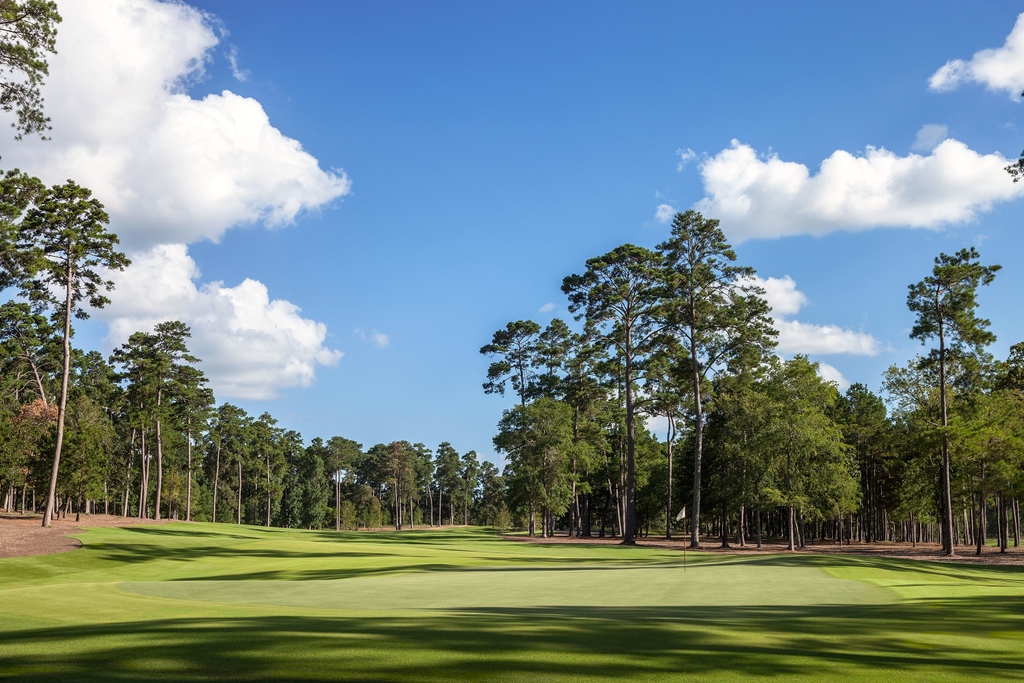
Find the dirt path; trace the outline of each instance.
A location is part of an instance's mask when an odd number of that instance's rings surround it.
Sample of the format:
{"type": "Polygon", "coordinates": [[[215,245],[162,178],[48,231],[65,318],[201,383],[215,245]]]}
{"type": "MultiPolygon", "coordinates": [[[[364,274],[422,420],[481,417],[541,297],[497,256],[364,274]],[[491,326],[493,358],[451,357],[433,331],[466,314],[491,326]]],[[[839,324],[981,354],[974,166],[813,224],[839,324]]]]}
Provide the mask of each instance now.
{"type": "Polygon", "coordinates": [[[80,522],[75,522],[73,517],[53,521],[51,528],[42,528],[40,515],[24,515],[0,512],[0,558],[38,555],[70,551],[82,546],[78,540],[70,538],[65,534],[74,533],[86,527],[100,527],[123,526],[141,524],[158,524],[169,520],[156,521],[107,515],[82,515],[80,522]]]}

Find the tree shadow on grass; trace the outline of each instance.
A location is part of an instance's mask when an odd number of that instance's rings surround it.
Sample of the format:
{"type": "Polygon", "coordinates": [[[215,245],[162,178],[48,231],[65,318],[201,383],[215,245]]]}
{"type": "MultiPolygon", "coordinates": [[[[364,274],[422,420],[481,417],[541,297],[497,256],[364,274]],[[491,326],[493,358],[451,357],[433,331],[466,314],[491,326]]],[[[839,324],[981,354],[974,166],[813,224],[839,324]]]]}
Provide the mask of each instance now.
{"type": "Polygon", "coordinates": [[[803,675],[818,681],[845,675],[855,679],[932,680],[943,677],[982,680],[1019,679],[1024,637],[1024,599],[919,600],[895,606],[636,608],[629,607],[489,608],[379,616],[282,616],[152,620],[61,628],[5,630],[0,656],[0,679],[7,681],[113,681],[130,680],[181,681],[201,679],[271,681],[358,680],[417,681],[557,679],[598,680],[647,679],[712,680],[720,676],[787,680],[803,675]]]}
{"type": "Polygon", "coordinates": [[[728,556],[708,557],[707,565],[738,565],[780,567],[816,567],[824,569],[839,568],[865,568],[910,574],[919,574],[945,578],[958,581],[978,579],[987,583],[996,580],[1024,585],[1024,568],[1010,565],[984,565],[910,559],[830,554],[801,553],[758,556],[728,556]]]}

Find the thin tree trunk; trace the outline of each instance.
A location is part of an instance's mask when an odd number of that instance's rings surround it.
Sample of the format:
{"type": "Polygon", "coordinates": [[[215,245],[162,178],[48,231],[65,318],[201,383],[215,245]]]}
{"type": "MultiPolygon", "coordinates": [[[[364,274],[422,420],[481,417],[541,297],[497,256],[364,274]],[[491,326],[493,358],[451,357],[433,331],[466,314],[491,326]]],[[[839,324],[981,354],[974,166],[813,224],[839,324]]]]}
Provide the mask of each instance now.
{"type": "Polygon", "coordinates": [[[238,478],[237,503],[237,524],[240,525],[242,516],[242,490],[243,484],[242,467],[241,458],[238,461],[238,478]]]}
{"type": "Polygon", "coordinates": [[[672,539],[672,524],[673,520],[672,505],[673,473],[673,453],[674,431],[674,421],[671,413],[668,417],[668,432],[667,437],[668,479],[666,495],[666,539],[672,539]]]}
{"type": "Polygon", "coordinates": [[[983,484],[979,491],[979,497],[977,519],[977,529],[975,534],[976,546],[976,555],[981,556],[985,537],[987,533],[986,527],[987,525],[985,505],[985,496],[983,484]]]}
{"type": "MultiPolygon", "coordinates": [[[[951,488],[951,466],[948,435],[946,429],[948,425],[948,416],[946,382],[946,362],[944,321],[940,311],[938,328],[940,347],[939,352],[940,394],[941,416],[943,430],[941,435],[942,469],[942,523],[943,549],[947,556],[953,556],[955,552],[952,535],[953,527],[951,488]]],[[[936,291],[936,310],[941,311],[939,303],[939,293],[936,291]]]]}
{"type": "MultiPolygon", "coordinates": [[[[703,411],[700,380],[700,370],[696,347],[696,341],[694,332],[691,328],[691,365],[694,394],[694,467],[693,494],[691,516],[691,533],[690,548],[700,548],[699,531],[701,508],[701,478],[703,439],[703,411]]],[[[696,316],[691,304],[691,321],[696,316]]]]}
{"type": "Polygon", "coordinates": [[[633,355],[631,330],[627,327],[626,332],[625,375],[625,401],[627,438],[625,495],[624,504],[625,508],[622,531],[622,543],[630,545],[635,544],[636,518],[635,493],[635,409],[633,391],[633,355]]]}
{"type": "Polygon", "coordinates": [[[69,255],[65,263],[66,273],[66,291],[64,317],[63,342],[63,361],[61,387],[61,395],[59,399],[56,441],[47,497],[46,509],[42,521],[42,527],[50,527],[55,505],[58,474],[63,443],[67,402],[71,352],[70,344],[72,303],[72,288],[74,269],[69,255]]]}
{"type": "Polygon", "coordinates": [[[219,480],[219,466],[221,451],[221,445],[218,443],[216,455],[215,472],[213,491],[212,512],[212,521],[217,522],[217,504],[219,480]]]}
{"type": "Polygon", "coordinates": [[[146,515],[148,496],[149,464],[146,450],[145,435],[145,428],[140,428],[140,439],[141,443],[140,450],[141,455],[140,470],[140,496],[138,517],[143,519],[146,515]]]}
{"type": "MultiPolygon", "coordinates": [[[[157,520],[161,519],[162,481],[162,445],[161,422],[158,418],[156,424],[157,450],[157,480],[154,513],[154,519],[157,520]]],[[[158,410],[161,403],[161,393],[158,389],[158,400],[157,402],[158,410]]]]}
{"type": "Polygon", "coordinates": [[[188,417],[187,440],[187,484],[186,507],[186,516],[185,521],[191,521],[191,502],[192,480],[192,458],[191,427],[191,416],[188,417]]]}
{"type": "MultiPolygon", "coordinates": [[[[1014,548],[1020,548],[1021,542],[1021,510],[1016,498],[1015,497],[1013,507],[1014,505],[1014,548]]],[[[22,507],[25,508],[24,504],[22,507]]]]}

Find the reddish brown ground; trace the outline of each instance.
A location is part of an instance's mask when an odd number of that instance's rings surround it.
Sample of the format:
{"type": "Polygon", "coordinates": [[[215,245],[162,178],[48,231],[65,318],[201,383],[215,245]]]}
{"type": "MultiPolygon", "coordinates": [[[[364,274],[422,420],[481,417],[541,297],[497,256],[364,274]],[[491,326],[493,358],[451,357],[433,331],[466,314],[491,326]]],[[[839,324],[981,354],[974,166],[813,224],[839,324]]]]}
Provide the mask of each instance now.
{"type": "MultiPolygon", "coordinates": [[[[814,544],[796,552],[803,553],[838,554],[920,560],[947,561],[974,564],[1024,565],[1024,547],[1015,548],[1011,546],[1004,555],[992,547],[985,547],[981,556],[975,556],[975,547],[957,546],[954,558],[945,556],[937,544],[881,543],[870,544],[858,543],[840,546],[832,543],[814,544]]],[[[760,550],[753,543],[741,547],[732,542],[730,548],[721,548],[720,538],[702,539],[702,549],[688,552],[711,553],[751,554],[786,553],[786,545],[781,543],[763,543],[760,550]]],[[[578,538],[559,535],[548,539],[537,537],[532,538],[520,535],[504,536],[510,540],[543,544],[589,543],[594,544],[619,544],[620,538],[578,538]]],[[[680,538],[669,539],[649,537],[637,539],[637,546],[664,548],[681,551],[690,544],[680,538]]]]}
{"type": "Polygon", "coordinates": [[[66,535],[77,532],[86,527],[100,527],[123,526],[138,524],[159,524],[167,520],[156,521],[107,515],[82,515],[80,521],[76,523],[74,515],[58,520],[53,520],[50,528],[42,528],[40,515],[24,515],[0,512],[0,558],[36,555],[70,551],[82,546],[78,540],[70,538],[66,535]]]}

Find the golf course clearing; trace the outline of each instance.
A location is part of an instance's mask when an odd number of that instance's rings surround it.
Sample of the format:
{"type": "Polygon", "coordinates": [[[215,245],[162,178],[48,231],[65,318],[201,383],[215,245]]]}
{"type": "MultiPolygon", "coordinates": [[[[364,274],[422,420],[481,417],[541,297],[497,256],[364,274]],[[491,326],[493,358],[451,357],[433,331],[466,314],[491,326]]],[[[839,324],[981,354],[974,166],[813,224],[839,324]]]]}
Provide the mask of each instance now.
{"type": "Polygon", "coordinates": [[[309,531],[212,524],[173,524],[92,529],[75,535],[84,547],[67,553],[0,559],[0,681],[97,680],[271,680],[430,681],[477,680],[821,681],[852,680],[917,681],[1016,680],[1024,678],[1024,572],[1019,568],[805,553],[787,555],[688,553],[686,567],[678,550],[606,545],[520,543],[479,528],[418,529],[392,533],[309,531]]]}

